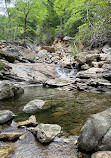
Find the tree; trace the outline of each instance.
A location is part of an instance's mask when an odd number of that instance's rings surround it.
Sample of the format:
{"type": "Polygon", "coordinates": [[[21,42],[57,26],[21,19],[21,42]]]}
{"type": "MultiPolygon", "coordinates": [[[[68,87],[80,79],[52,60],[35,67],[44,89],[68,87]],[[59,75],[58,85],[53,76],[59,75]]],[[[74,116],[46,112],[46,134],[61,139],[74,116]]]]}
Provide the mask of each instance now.
{"type": "Polygon", "coordinates": [[[101,46],[111,41],[111,17],[110,19],[111,11],[111,5],[110,0],[91,0],[86,3],[86,18],[83,19],[83,24],[78,27],[79,31],[77,35],[76,33],[76,42],[82,43],[86,46],[90,46],[91,48],[97,46],[101,46]]]}

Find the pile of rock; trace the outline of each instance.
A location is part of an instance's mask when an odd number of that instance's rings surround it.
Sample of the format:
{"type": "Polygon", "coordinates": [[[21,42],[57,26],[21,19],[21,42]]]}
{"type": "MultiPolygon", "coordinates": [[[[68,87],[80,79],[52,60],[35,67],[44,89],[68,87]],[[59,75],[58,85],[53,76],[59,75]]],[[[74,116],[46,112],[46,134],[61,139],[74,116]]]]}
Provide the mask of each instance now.
{"type": "Polygon", "coordinates": [[[111,72],[110,74],[111,66],[110,62],[111,54],[111,47],[107,46],[104,46],[102,50],[95,50],[91,52],[92,51],[87,52],[83,52],[75,56],[75,60],[79,63],[79,68],[80,66],[81,71],[78,72],[76,76],[76,81],[77,89],[82,90],[84,90],[89,91],[89,90],[93,91],[97,91],[104,92],[111,91],[111,72]]]}
{"type": "MultiPolygon", "coordinates": [[[[61,127],[59,125],[53,124],[42,124],[44,123],[38,124],[37,120],[36,122],[36,117],[32,115],[33,116],[30,116],[28,120],[24,121],[18,123],[17,126],[18,128],[22,128],[25,127],[35,135],[39,142],[44,143],[50,143],[55,137],[55,136],[59,134],[61,130],[61,127]]],[[[45,103],[45,101],[41,100],[34,100],[32,101],[31,101],[23,107],[25,108],[22,110],[27,113],[31,113],[29,114],[35,113],[40,110],[41,110],[43,106],[45,103]]],[[[0,136],[0,140],[15,140],[19,138],[19,137],[23,135],[23,133],[19,132],[12,131],[10,132],[1,132],[0,136]]],[[[1,110],[0,113],[0,124],[3,124],[13,119],[16,115],[12,112],[8,110],[1,110]]]]}

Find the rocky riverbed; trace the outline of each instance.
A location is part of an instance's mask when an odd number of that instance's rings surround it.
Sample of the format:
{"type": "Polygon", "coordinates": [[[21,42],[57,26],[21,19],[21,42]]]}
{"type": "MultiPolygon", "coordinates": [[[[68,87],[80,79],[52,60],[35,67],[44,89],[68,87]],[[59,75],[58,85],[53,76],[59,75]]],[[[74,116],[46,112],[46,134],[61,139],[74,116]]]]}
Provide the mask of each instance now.
{"type": "Polygon", "coordinates": [[[73,46],[71,49],[71,45],[69,41],[56,41],[55,39],[52,46],[46,46],[38,47],[32,44],[28,43],[27,44],[25,49],[20,42],[16,42],[12,44],[10,43],[6,43],[5,41],[1,41],[2,48],[0,52],[0,64],[1,62],[0,68],[1,66],[0,78],[4,80],[5,79],[19,81],[24,81],[30,84],[31,83],[41,83],[47,86],[58,87],[69,87],[66,89],[76,89],[84,91],[101,92],[110,92],[111,88],[110,70],[111,68],[110,61],[111,51],[111,47],[107,45],[101,48],[97,48],[93,50],[88,50],[82,49],[84,50],[80,53],[76,52],[75,54],[71,53],[73,52],[73,46]]]}
{"type": "MultiPolygon", "coordinates": [[[[50,158],[51,157],[70,157],[89,158],[91,154],[83,156],[85,155],[77,152],[77,138],[78,140],[78,145],[80,150],[87,152],[94,152],[100,150],[110,150],[110,145],[108,141],[110,136],[110,109],[105,110],[110,107],[111,78],[110,71],[110,67],[111,46],[106,45],[100,49],[98,48],[90,51],[84,49],[82,53],[77,53],[73,56],[72,52],[74,47],[71,47],[70,42],[66,40],[61,41],[55,40],[52,46],[46,46],[38,47],[30,43],[26,43],[26,48],[23,47],[20,41],[12,44],[5,41],[0,41],[1,48],[0,53],[0,101],[1,109],[0,115],[2,124],[13,119],[15,117],[14,121],[10,124],[1,125],[1,130],[0,139],[4,141],[8,139],[5,143],[1,142],[0,151],[1,157],[11,157],[13,158],[18,157],[22,158],[23,157],[44,157],[50,158]],[[37,119],[36,127],[31,127],[30,132],[25,128],[19,130],[17,122],[24,121],[18,124],[34,124],[28,119],[33,110],[37,119]],[[50,145],[41,145],[37,142],[43,143],[50,142],[53,141],[50,145]],[[53,130],[56,126],[58,130],[54,135],[53,130]],[[99,92],[98,94],[90,93],[84,91],[99,92]],[[60,131],[61,128],[61,135],[56,136],[60,131]],[[39,85],[45,86],[45,88],[37,86],[39,85]],[[90,115],[91,114],[94,114],[86,121],[90,115]],[[78,92],[75,90],[83,91],[85,92],[78,92]],[[100,93],[102,92],[106,92],[110,94],[100,93]],[[13,138],[15,142],[10,142],[13,138]],[[85,126],[82,128],[85,122],[85,126]],[[80,131],[80,137],[78,137],[80,131]],[[27,110],[27,105],[28,107],[28,113],[27,110]],[[69,90],[74,90],[70,92],[69,90]],[[102,113],[96,114],[98,112],[102,113]],[[50,89],[55,88],[57,89],[50,89]]],[[[92,158],[97,158],[102,155],[106,157],[110,155],[110,151],[106,152],[98,152],[92,155],[92,158]]]]}

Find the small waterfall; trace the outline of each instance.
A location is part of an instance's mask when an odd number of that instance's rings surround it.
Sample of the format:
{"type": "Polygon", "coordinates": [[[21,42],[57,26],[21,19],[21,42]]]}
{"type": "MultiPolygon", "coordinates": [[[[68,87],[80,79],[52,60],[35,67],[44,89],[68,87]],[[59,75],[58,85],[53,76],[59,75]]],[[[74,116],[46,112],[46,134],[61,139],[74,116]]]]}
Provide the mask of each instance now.
{"type": "Polygon", "coordinates": [[[62,67],[58,66],[56,67],[56,71],[60,78],[72,78],[73,76],[73,79],[76,73],[76,69],[60,68],[62,67]]]}

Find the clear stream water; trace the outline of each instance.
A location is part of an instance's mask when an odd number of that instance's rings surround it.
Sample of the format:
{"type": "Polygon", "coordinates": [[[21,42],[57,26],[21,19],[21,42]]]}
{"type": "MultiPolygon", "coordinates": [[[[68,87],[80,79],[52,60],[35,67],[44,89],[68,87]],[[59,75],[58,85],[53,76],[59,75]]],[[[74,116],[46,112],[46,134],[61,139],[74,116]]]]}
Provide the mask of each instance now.
{"type": "MultiPolygon", "coordinates": [[[[3,110],[8,110],[8,109],[14,112],[17,116],[14,120],[16,122],[22,121],[27,119],[30,115],[23,112],[22,111],[23,107],[30,101],[36,99],[41,99],[45,101],[46,101],[46,103],[42,110],[36,113],[35,115],[39,123],[46,123],[57,124],[61,126],[63,132],[62,136],[65,137],[69,137],[68,141],[74,139],[70,136],[74,136],[74,137],[78,136],[81,128],[83,126],[90,114],[94,114],[98,112],[100,112],[106,109],[111,106],[111,94],[97,93],[80,92],[76,91],[61,91],[56,89],[46,88],[39,86],[30,85],[25,87],[25,90],[24,94],[15,97],[7,100],[1,101],[0,102],[0,109],[3,110]]],[[[36,154],[44,153],[45,156],[41,156],[41,158],[47,158],[54,157],[54,153],[51,157],[49,153],[56,149],[56,151],[58,150],[57,143],[53,143],[47,148],[40,145],[39,145],[39,149],[37,153],[36,154]],[[49,154],[49,156],[45,155],[49,154]]],[[[24,152],[25,149],[29,150],[29,147],[31,151],[31,146],[28,144],[33,144],[34,143],[31,143],[27,144],[27,143],[22,142],[22,144],[19,141],[17,150],[16,148],[15,156],[13,156],[13,158],[17,157],[17,151],[20,155],[20,153],[25,153],[25,157],[26,158],[28,158],[27,154],[26,153],[28,152],[24,152]],[[21,145],[26,144],[27,146],[24,147],[21,145]],[[22,151],[20,148],[22,146],[22,151]]],[[[55,158],[72,158],[70,157],[75,158],[78,156],[72,154],[72,149],[69,153],[73,156],[63,156],[66,146],[65,148],[63,144],[61,146],[61,152],[59,156],[56,155],[55,158]]],[[[36,146],[35,151],[38,146],[36,142],[36,145],[32,147],[34,148],[36,146]]],[[[64,140],[60,139],[59,140],[59,145],[60,147],[60,142],[64,140]]],[[[34,138],[30,139],[29,138],[29,142],[33,140],[34,138]]],[[[68,153],[68,146],[66,152],[68,153]]],[[[35,156],[31,155],[29,157],[33,157],[35,156]]],[[[73,148],[73,154],[74,152],[75,148],[74,150],[73,148]]],[[[21,158],[24,157],[24,156],[19,157],[21,158]]],[[[58,142],[57,138],[56,139],[58,142]]],[[[37,157],[36,155],[35,158],[37,157]]]]}

